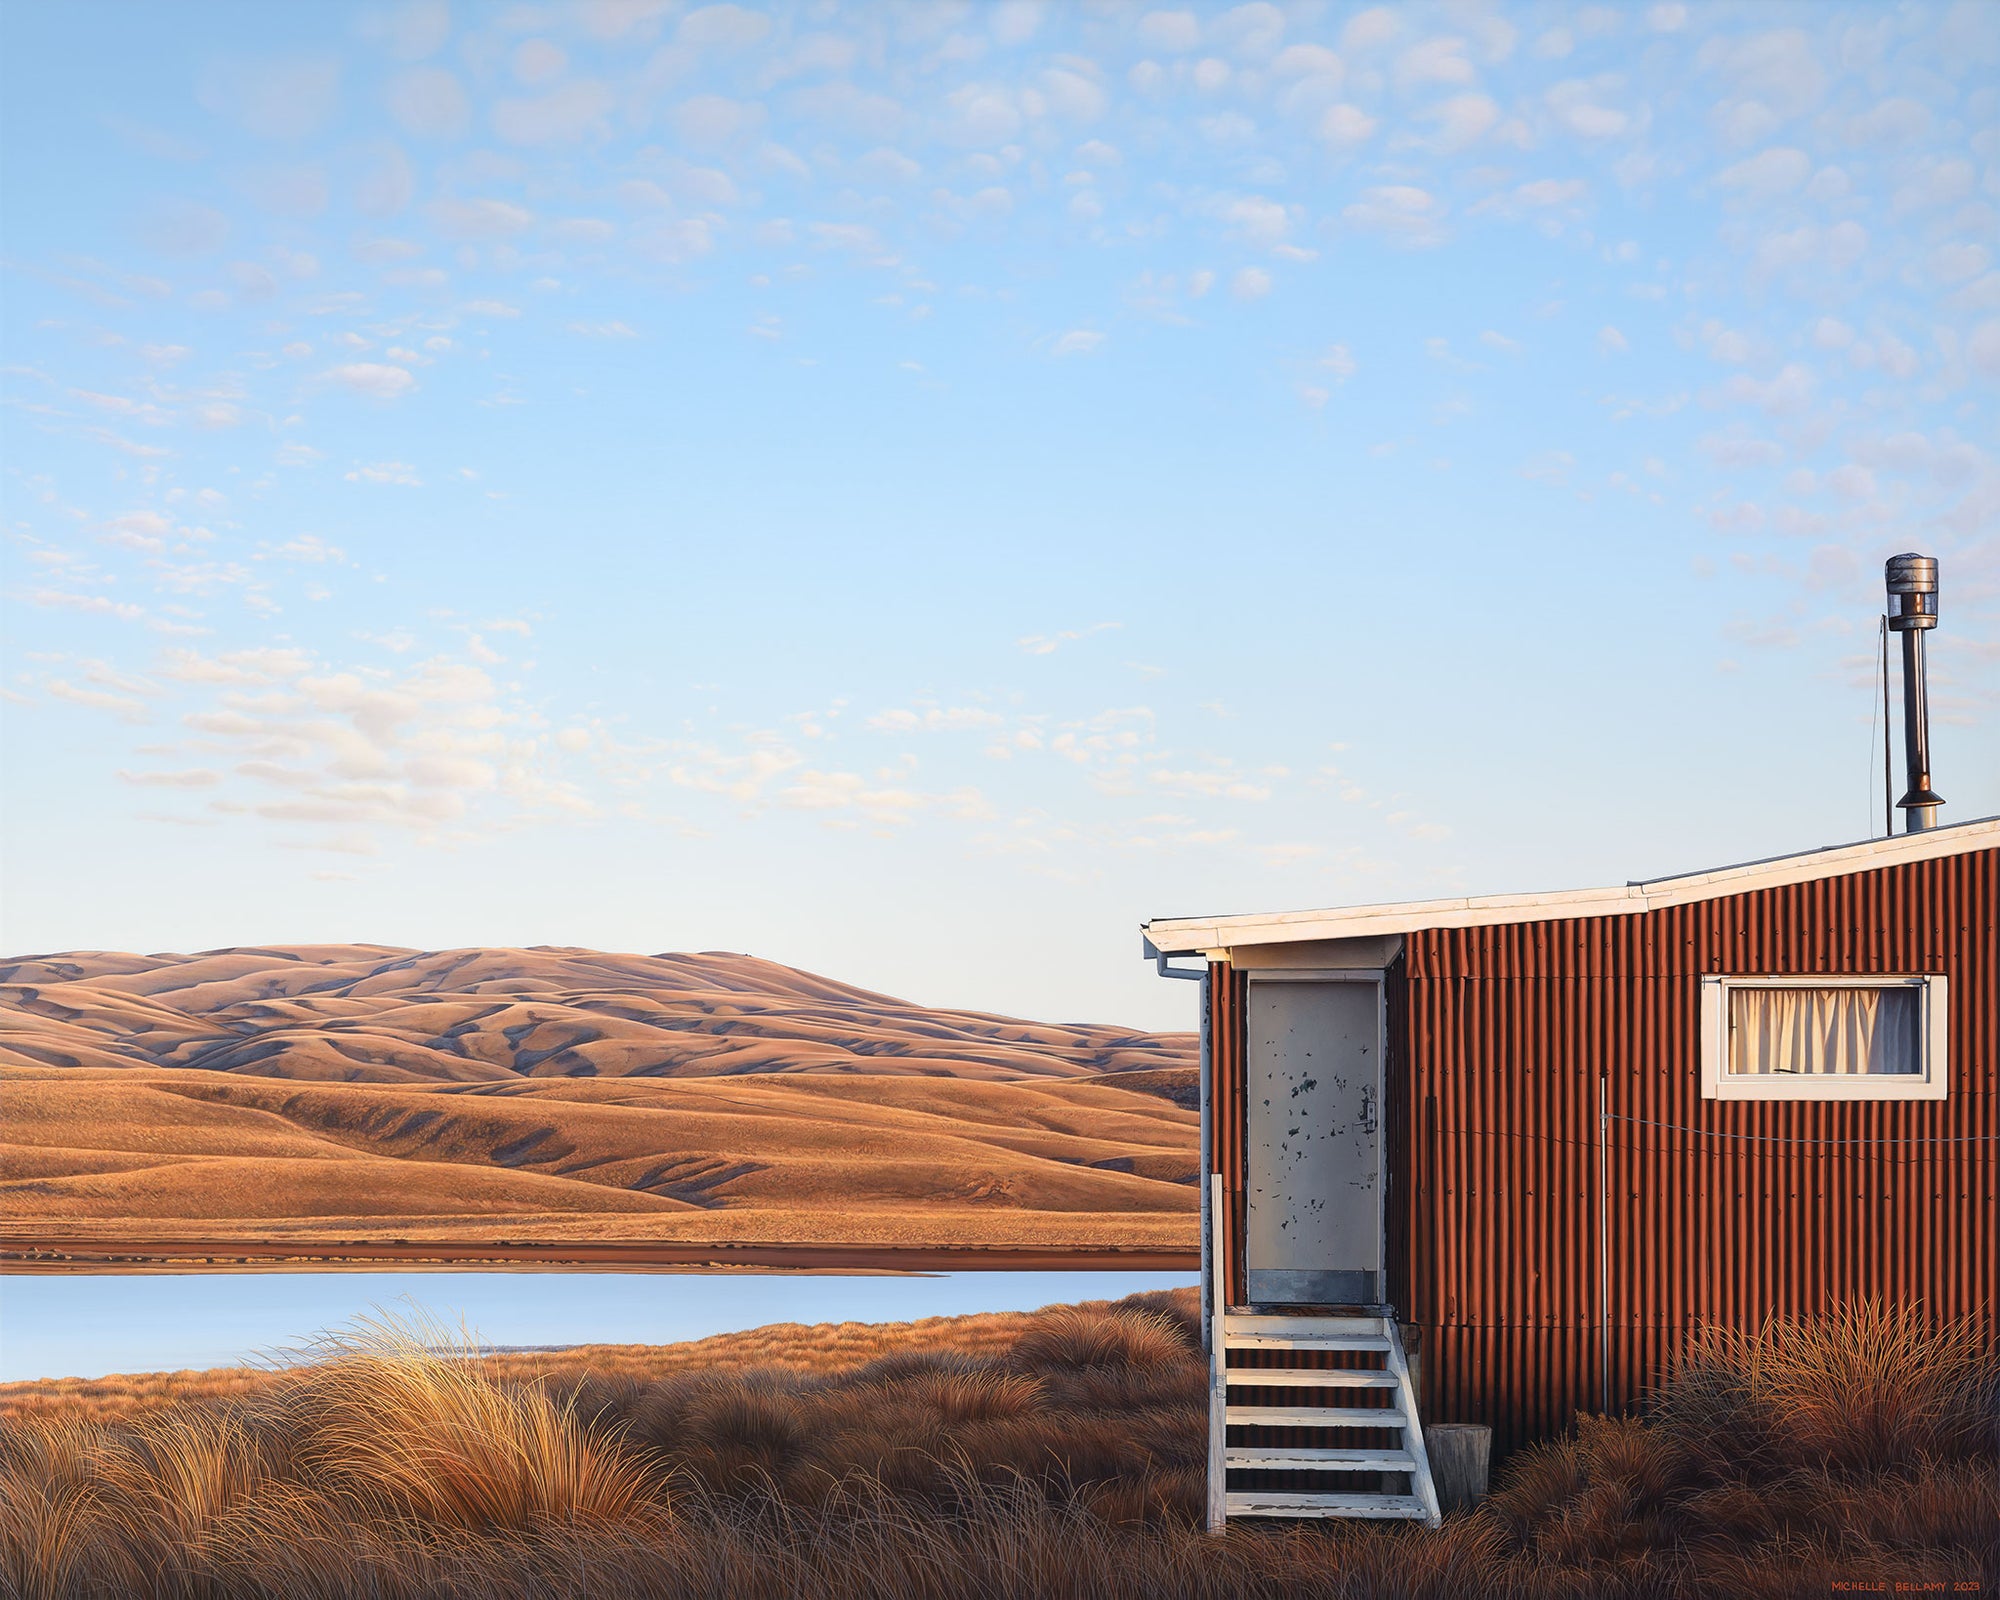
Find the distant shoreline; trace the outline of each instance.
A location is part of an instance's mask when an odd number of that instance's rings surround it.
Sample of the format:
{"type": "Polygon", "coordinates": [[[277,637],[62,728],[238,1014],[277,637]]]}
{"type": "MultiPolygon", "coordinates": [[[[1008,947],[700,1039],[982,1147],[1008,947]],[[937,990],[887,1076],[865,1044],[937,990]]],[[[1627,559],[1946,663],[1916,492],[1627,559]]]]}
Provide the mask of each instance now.
{"type": "Polygon", "coordinates": [[[838,1245],[791,1243],[687,1244],[656,1242],[271,1241],[145,1237],[29,1238],[16,1235],[0,1243],[0,1274],[123,1274],[141,1272],[264,1272],[345,1270],[462,1271],[468,1270],[646,1272],[790,1271],[806,1275],[897,1274],[953,1271],[1198,1270],[1199,1249],[1114,1246],[1071,1247],[838,1245]]]}

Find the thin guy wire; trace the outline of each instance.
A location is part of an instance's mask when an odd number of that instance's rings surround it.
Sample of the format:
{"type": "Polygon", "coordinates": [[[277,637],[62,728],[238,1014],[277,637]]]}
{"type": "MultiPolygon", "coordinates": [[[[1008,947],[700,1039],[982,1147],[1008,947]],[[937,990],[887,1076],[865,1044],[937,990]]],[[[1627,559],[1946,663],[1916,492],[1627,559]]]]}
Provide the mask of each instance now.
{"type": "Polygon", "coordinates": [[[1644,1125],[1694,1133],[1707,1137],[1726,1138],[1750,1141],[1823,1145],[1880,1144],[1905,1145],[1930,1145],[1985,1142],[2000,1142],[2000,1134],[1957,1136],[1946,1138],[1899,1138],[1821,1139],[1741,1134],[1639,1118],[1610,1113],[1612,1118],[1644,1125]]]}
{"type": "MultiPolygon", "coordinates": [[[[2000,1135],[1957,1137],[1938,1139],[1886,1139],[1832,1140],[1788,1139],[1771,1136],[1740,1135],[1693,1128],[1683,1125],[1620,1117],[1635,1123],[1739,1140],[1830,1145],[1908,1144],[1941,1146],[2000,1141],[2000,1135]]],[[[1438,1135],[1462,1138],[1504,1138],[1588,1148],[1595,1142],[1591,1139],[1513,1129],[1475,1129],[1439,1127],[1438,1135]]],[[[1921,1165],[1927,1158],[1906,1158],[1884,1157],[1884,1165],[1921,1165]]]]}

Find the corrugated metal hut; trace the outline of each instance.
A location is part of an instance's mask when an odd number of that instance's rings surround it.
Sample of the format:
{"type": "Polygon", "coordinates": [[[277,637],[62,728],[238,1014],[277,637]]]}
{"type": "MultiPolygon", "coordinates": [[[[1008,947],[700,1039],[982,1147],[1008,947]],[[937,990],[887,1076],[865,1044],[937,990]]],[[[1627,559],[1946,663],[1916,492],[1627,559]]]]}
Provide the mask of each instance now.
{"type": "Polygon", "coordinates": [[[1162,919],[1145,925],[1148,955],[1203,957],[1204,1264],[1214,1365],[1210,1515],[1343,1513],[1434,1517],[1418,1419],[1490,1424],[1496,1452],[1560,1431],[1575,1411],[1626,1407],[1658,1380],[1703,1321],[1742,1327],[1876,1295],[1942,1317],[1992,1316],[2000,1280],[2000,818],[1685,876],[1579,892],[1446,900],[1274,915],[1162,919]],[[1400,1470],[1384,1494],[1358,1494],[1353,1473],[1400,1470]]]}

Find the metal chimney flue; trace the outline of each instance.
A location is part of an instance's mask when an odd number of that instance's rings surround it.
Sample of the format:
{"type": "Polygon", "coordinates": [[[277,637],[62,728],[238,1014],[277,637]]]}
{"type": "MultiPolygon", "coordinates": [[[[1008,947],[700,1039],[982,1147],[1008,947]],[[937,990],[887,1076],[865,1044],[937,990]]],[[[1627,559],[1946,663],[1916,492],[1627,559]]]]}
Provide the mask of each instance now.
{"type": "Polygon", "coordinates": [[[1938,622],[1938,565],[1935,558],[1908,553],[1889,558],[1885,570],[1888,600],[1887,627],[1902,637],[1903,711],[1908,792],[1896,804],[1906,812],[1906,832],[1928,831],[1937,825],[1936,808],[1945,801],[1930,788],[1926,668],[1924,637],[1938,622]]]}

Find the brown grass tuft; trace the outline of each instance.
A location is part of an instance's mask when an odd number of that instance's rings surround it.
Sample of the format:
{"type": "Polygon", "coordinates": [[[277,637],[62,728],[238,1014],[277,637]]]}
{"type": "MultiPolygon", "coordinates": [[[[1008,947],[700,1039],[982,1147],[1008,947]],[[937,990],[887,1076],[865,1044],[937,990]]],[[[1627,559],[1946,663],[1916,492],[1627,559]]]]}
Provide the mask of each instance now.
{"type": "Polygon", "coordinates": [[[537,1386],[495,1384],[467,1361],[478,1347],[420,1319],[404,1324],[385,1320],[364,1322],[356,1333],[327,1341],[318,1364],[303,1369],[277,1402],[292,1413],[298,1463],[307,1479],[337,1498],[439,1527],[528,1530],[554,1523],[650,1520],[660,1507],[639,1451],[582,1423],[573,1400],[557,1400],[537,1386]]]}
{"type": "Polygon", "coordinates": [[[1752,1451],[1771,1466],[1879,1468],[1908,1465],[1926,1457],[1954,1459],[1993,1449],[1993,1431],[2000,1422],[2000,1394],[1987,1330],[1969,1319],[1939,1325],[1872,1300],[1812,1320],[1770,1321],[1755,1332],[1708,1328],[1671,1385],[1660,1392],[1651,1411],[1655,1426],[1696,1448],[1714,1450],[1735,1461],[1752,1451]]]}
{"type": "Polygon", "coordinates": [[[1183,1364],[1195,1353],[1180,1328],[1156,1312],[1123,1310],[1106,1313],[1079,1307],[1062,1307],[1042,1313],[1016,1342],[1011,1360],[1018,1369],[1039,1371],[1099,1368],[1146,1371],[1183,1364]]]}
{"type": "Polygon", "coordinates": [[[1505,1534],[1512,1561],[1532,1564],[1544,1583],[1675,1594],[1824,1595],[1831,1579],[1976,1580],[1983,1562],[2000,1562],[2000,1439],[1995,1430],[1995,1363],[1986,1332],[1972,1323],[1931,1325],[1918,1314],[1866,1303],[1818,1320],[1770,1321],[1754,1333],[1708,1330],[1641,1419],[1579,1418],[1570,1436],[1517,1454],[1481,1513],[1505,1534]]]}
{"type": "Polygon", "coordinates": [[[710,1488],[758,1487],[781,1480],[798,1461],[811,1437],[808,1422],[788,1383],[753,1375],[707,1388],[677,1418],[676,1432],[652,1441],[664,1451],[680,1455],[710,1488]]]}

